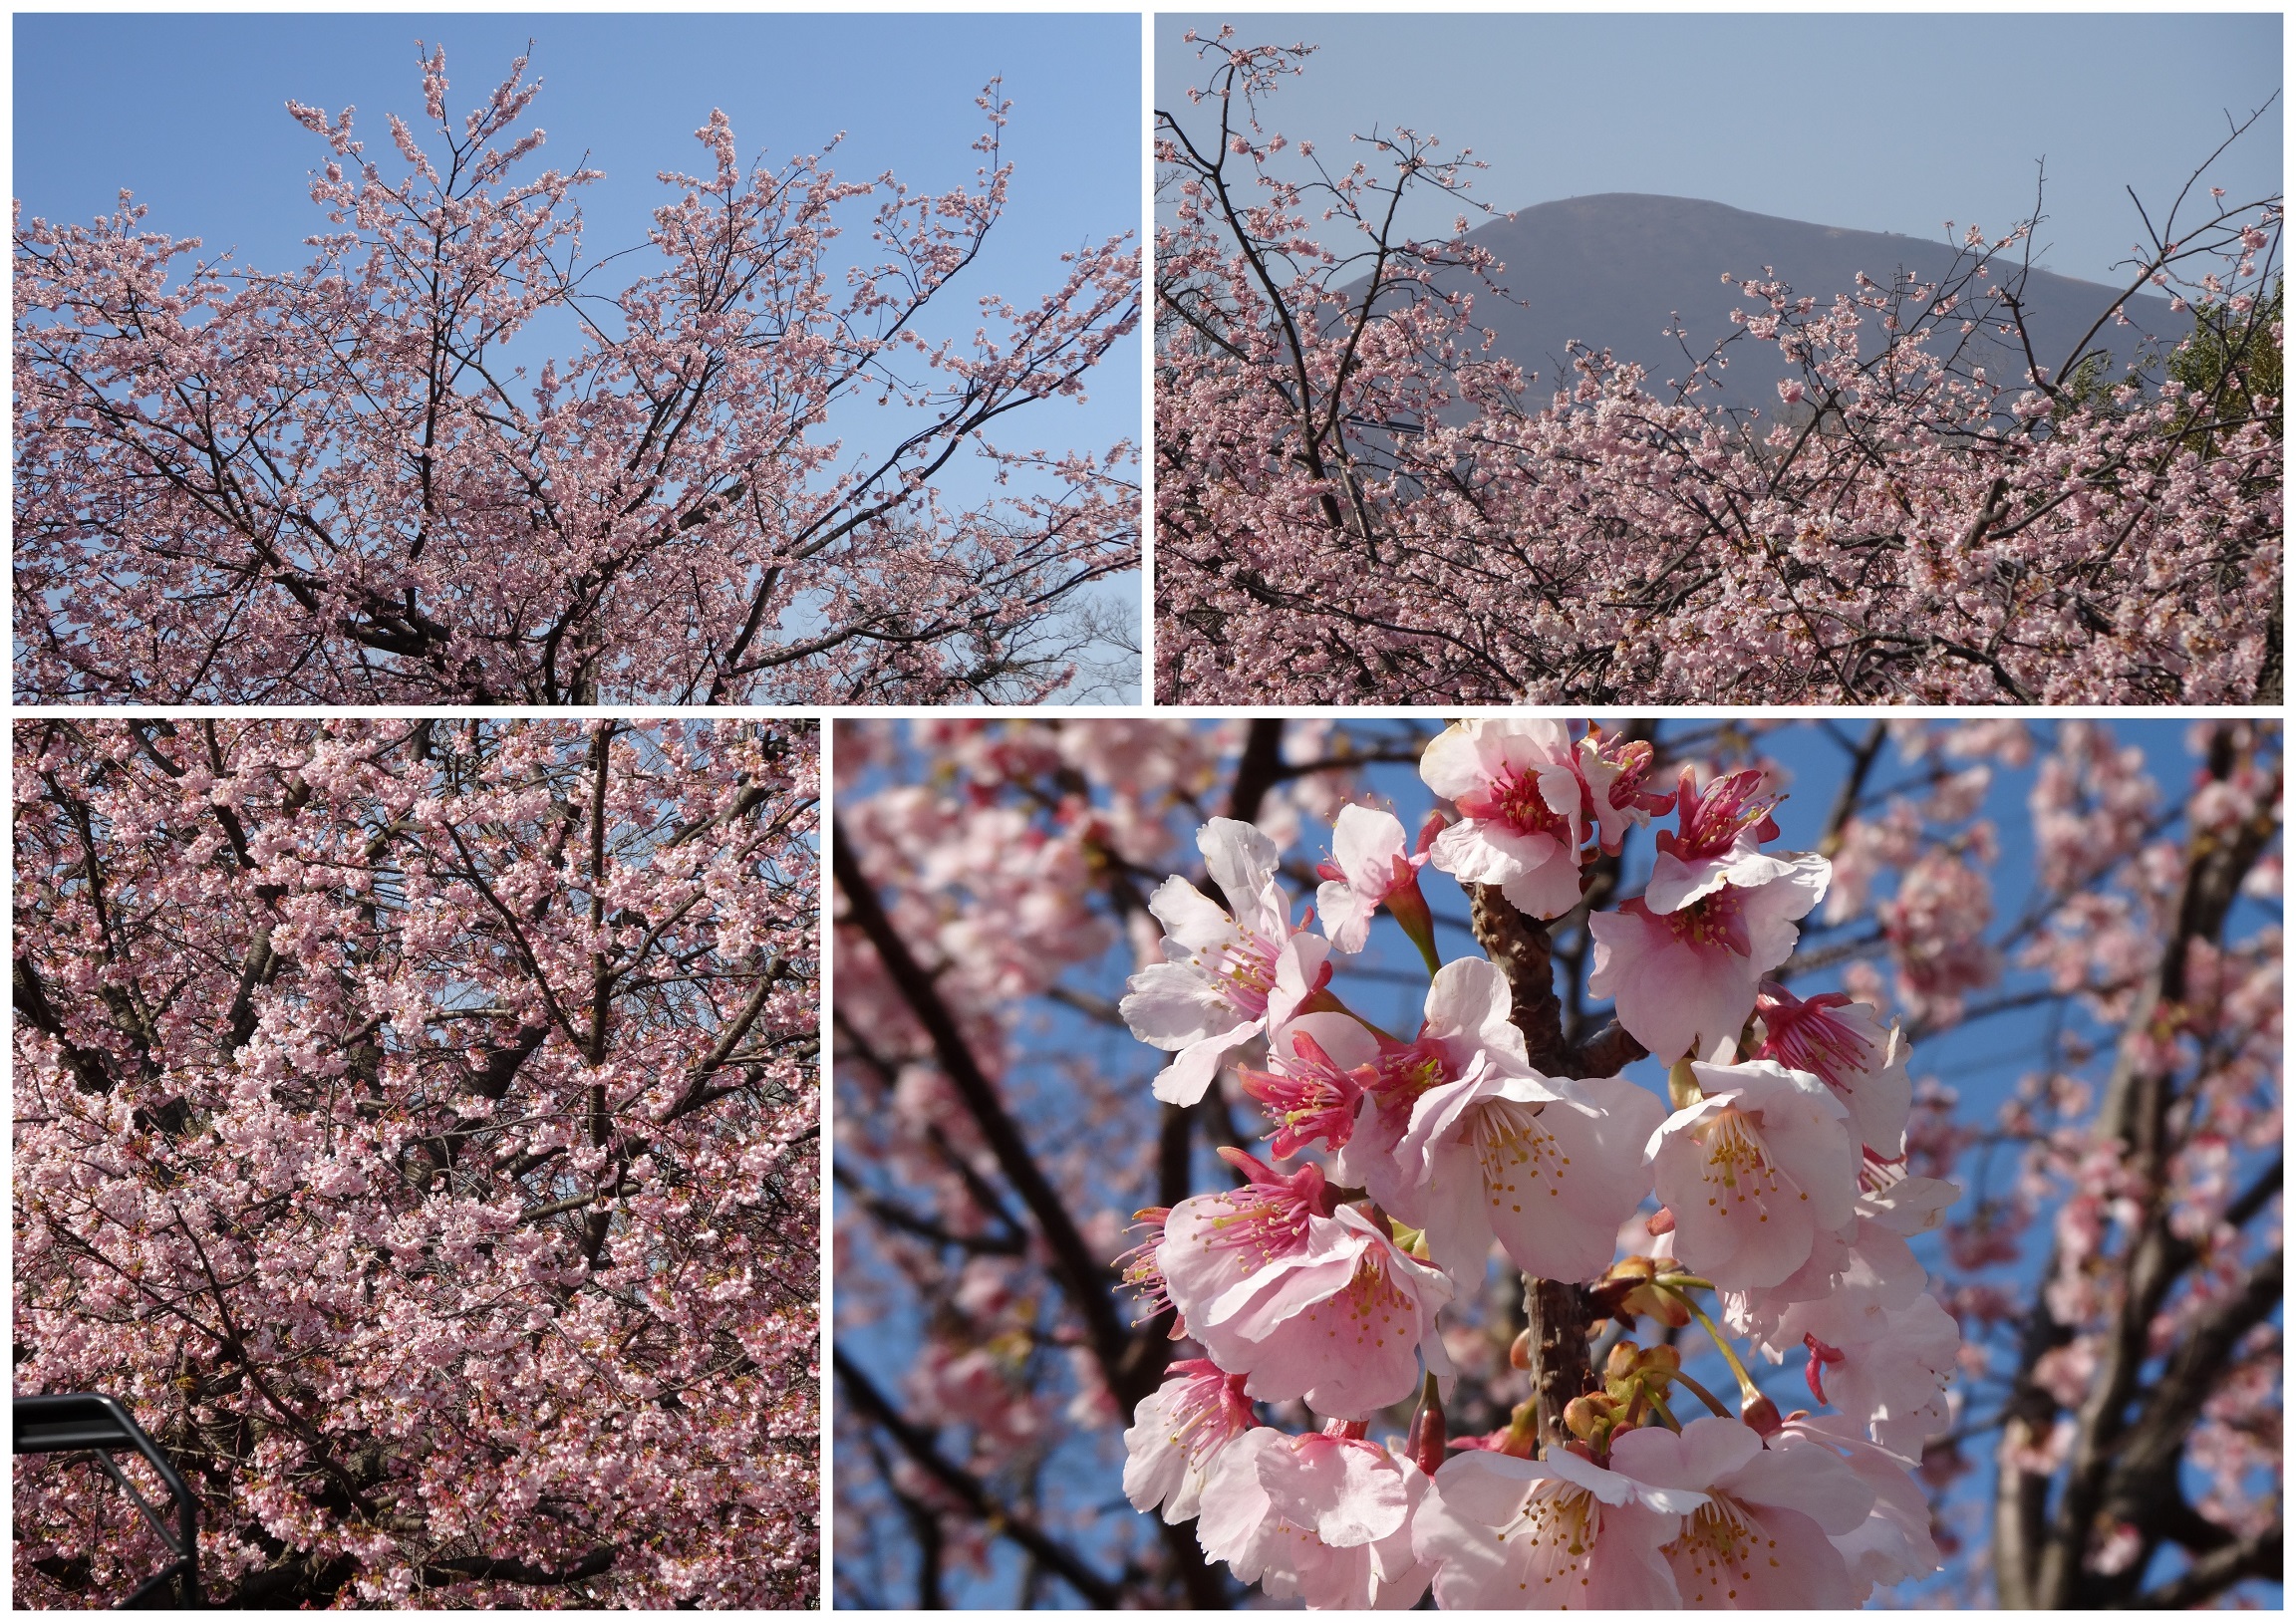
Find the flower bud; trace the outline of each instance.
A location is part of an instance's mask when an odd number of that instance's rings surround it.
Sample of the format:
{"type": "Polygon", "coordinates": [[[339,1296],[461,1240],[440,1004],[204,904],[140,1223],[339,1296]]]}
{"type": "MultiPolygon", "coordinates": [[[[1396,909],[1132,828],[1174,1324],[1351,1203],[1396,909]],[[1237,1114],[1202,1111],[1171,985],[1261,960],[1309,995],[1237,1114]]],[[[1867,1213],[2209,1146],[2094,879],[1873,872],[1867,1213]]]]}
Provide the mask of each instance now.
{"type": "Polygon", "coordinates": [[[1401,856],[1394,859],[1395,885],[1386,896],[1384,904],[1388,912],[1433,969],[1441,961],[1434,943],[1432,915],[1418,884],[1416,870],[1401,856]]]}
{"type": "Polygon", "coordinates": [[[1576,1437],[1595,1446],[1598,1450],[1606,1449],[1609,1436],[1627,1417],[1627,1404],[1613,1397],[1601,1394],[1586,1394],[1571,1401],[1564,1411],[1564,1426],[1576,1437]]]}
{"type": "Polygon", "coordinates": [[[1425,1378],[1420,1404],[1412,1418],[1406,1440],[1406,1454],[1423,1473],[1431,1477],[1440,1467],[1446,1455],[1447,1443],[1447,1419],[1441,1404],[1437,1379],[1431,1375],[1425,1378]]]}
{"type": "Polygon", "coordinates": [[[1504,1443],[1498,1451],[1514,1457],[1528,1459],[1535,1458],[1537,1447],[1536,1399],[1527,1399],[1517,1405],[1512,1412],[1504,1443]]]}

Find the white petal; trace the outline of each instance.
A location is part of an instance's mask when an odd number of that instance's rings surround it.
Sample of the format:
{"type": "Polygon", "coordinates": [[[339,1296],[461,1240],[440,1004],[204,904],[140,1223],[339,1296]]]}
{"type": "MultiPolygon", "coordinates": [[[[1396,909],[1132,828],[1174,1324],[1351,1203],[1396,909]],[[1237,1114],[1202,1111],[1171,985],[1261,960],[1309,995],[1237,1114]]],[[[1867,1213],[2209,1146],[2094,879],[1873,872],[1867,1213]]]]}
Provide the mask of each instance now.
{"type": "Polygon", "coordinates": [[[1264,1021],[1252,1021],[1186,1046],[1169,1066],[1156,1077],[1152,1090],[1155,1098],[1165,1103],[1186,1106],[1200,1101],[1217,1075],[1225,1055],[1263,1029],[1264,1021]]]}

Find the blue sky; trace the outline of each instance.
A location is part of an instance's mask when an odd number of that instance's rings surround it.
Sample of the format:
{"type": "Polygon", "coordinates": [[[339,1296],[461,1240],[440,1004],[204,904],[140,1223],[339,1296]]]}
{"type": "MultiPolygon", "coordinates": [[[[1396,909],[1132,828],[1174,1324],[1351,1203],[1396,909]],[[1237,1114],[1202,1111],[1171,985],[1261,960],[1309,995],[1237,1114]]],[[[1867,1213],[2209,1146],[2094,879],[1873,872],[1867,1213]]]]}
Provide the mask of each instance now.
{"type": "Polygon", "coordinates": [[[150,227],[227,246],[266,268],[292,262],[321,219],[306,198],[306,177],[325,157],[324,145],[283,112],[289,97],[334,112],[353,104],[372,149],[389,154],[386,112],[421,121],[417,40],[446,46],[452,116],[480,103],[532,39],[531,72],[545,83],[526,120],[549,131],[541,161],[570,168],[585,154],[607,177],[582,193],[594,247],[640,238],[661,195],[656,170],[706,168],[709,154],[691,136],[717,107],[728,113],[744,158],[816,150],[841,129],[847,133],[835,167],[851,178],[892,168],[913,187],[945,187],[971,178],[981,119],[973,97],[996,74],[1015,105],[1004,146],[1016,169],[999,262],[1043,283],[1053,255],[1138,225],[1138,22],[1124,16],[406,15],[40,15],[15,18],[15,195],[28,213],[79,220],[109,208],[123,186],[151,207],[150,227]]]}
{"type": "MultiPolygon", "coordinates": [[[[845,131],[832,166],[842,178],[870,179],[889,168],[916,193],[972,184],[984,119],[974,99],[995,75],[1012,106],[1003,153],[1014,166],[1006,214],[924,332],[967,342],[980,319],[975,299],[997,293],[1023,307],[1060,285],[1063,254],[1139,227],[1140,125],[1139,23],[1135,15],[36,15],[14,19],[14,193],[26,215],[84,222],[113,208],[123,187],[151,209],[144,225],[273,272],[305,263],[304,237],[330,227],[308,198],[309,175],[327,159],[326,145],[285,114],[289,98],[336,113],[349,104],[370,154],[397,173],[386,114],[424,128],[418,41],[446,47],[450,120],[481,104],[532,40],[529,74],[544,81],[520,128],[542,127],[548,141],[523,172],[590,165],[606,177],[581,190],[585,259],[644,243],[653,208],[671,198],[656,171],[709,172],[714,160],[692,136],[717,107],[728,115],[743,161],[813,152],[845,131]]],[[[1140,437],[1138,339],[1126,340],[1090,380],[1086,404],[1054,402],[1007,419],[999,441],[1014,448],[1098,447],[1140,437]]],[[[854,206],[828,267],[833,282],[868,250],[865,201],[854,206]]],[[[891,440],[862,416],[835,420],[850,450],[891,440]]],[[[986,493],[985,483],[955,463],[944,483],[966,500],[986,493]]],[[[544,321],[535,339],[563,351],[572,331],[544,321]]],[[[1100,590],[1136,600],[1129,576],[1100,590]]],[[[621,262],[633,275],[654,265],[644,253],[621,262]]]]}
{"type": "MultiPolygon", "coordinates": [[[[1500,209],[1615,190],[1688,196],[1800,220],[1937,239],[1947,218],[2000,232],[2032,211],[2036,159],[2047,157],[2048,188],[2038,261],[2065,275],[2105,280],[2142,228],[2124,185],[2152,205],[2170,195],[2225,135],[2224,111],[2243,117],[2281,88],[2281,18],[2277,15],[1616,15],[1226,14],[1164,12],[1157,19],[1157,107],[1178,110],[1199,69],[1181,34],[1233,23],[1240,43],[1319,45],[1303,77],[1287,82],[1265,114],[1266,126],[1339,153],[1344,137],[1375,123],[1409,126],[1488,161],[1471,194],[1500,209]]],[[[2282,136],[2278,104],[2223,161],[2221,183],[2238,201],[2280,189],[2282,136]]],[[[1437,198],[1404,219],[1415,234],[1445,232],[1456,207],[1437,198]]]]}

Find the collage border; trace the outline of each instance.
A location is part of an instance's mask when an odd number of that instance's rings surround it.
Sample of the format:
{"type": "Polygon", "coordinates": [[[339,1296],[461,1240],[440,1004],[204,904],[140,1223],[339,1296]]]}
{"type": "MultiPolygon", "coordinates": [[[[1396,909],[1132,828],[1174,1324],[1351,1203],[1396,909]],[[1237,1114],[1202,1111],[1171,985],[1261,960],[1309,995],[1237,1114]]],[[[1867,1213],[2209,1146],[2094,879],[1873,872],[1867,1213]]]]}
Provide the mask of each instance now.
{"type": "MultiPolygon", "coordinates": [[[[1681,720],[1757,717],[1781,720],[1958,716],[2185,720],[2233,717],[2288,718],[2286,705],[2058,706],[1847,705],[1168,705],[1155,702],[1155,505],[1153,313],[1144,307],[1139,331],[1142,547],[1139,594],[1141,665],[1139,698],[1133,705],[778,705],[679,706],[67,705],[19,703],[9,682],[9,722],[55,717],[294,719],[430,715],[453,719],[808,719],[818,723],[820,793],[818,943],[821,969],[817,1079],[821,1097],[817,1176],[823,1202],[819,1348],[821,1420],[818,1605],[834,1606],[835,1489],[834,1383],[828,1356],[835,1329],[835,1186],[831,1176],[836,1117],[829,1016],[835,1000],[835,752],[838,723],[848,720],[1014,717],[1052,719],[1318,717],[1339,714],[1355,719],[1447,720],[1461,717],[1648,713],[1681,720]]],[[[891,16],[912,12],[958,15],[1082,13],[1133,14],[1139,18],[1142,137],[1138,180],[1144,297],[1153,286],[1155,7],[1141,3],[1060,3],[1026,0],[1000,6],[948,4],[935,0],[829,0],[815,4],[735,4],[725,0],[694,0],[675,9],[702,14],[852,13],[891,16]]],[[[499,13],[508,8],[461,0],[440,6],[383,3],[317,6],[257,0],[232,9],[253,14],[499,13]]],[[[203,13],[216,9],[179,0],[105,0],[98,4],[14,6],[11,12],[203,13]]],[[[1742,14],[1753,8],[1692,0],[1606,1],[1590,9],[1655,17],[1677,12],[1742,14]]],[[[2095,12],[2141,14],[2203,9],[2113,1],[2047,0],[2017,9],[2070,16],[2095,12]]],[[[1402,12],[1411,8],[1341,0],[1327,4],[1262,3],[1249,13],[1272,16],[1402,12]]],[[[1443,11],[1498,14],[1587,9],[1455,0],[1443,11]]],[[[642,16],[647,9],[577,0],[551,11],[642,16]]],[[[1926,13],[1976,17],[1998,11],[1976,0],[1920,7],[1926,13]]],[[[2284,7],[2269,0],[2232,0],[2206,10],[2279,15],[2284,7]]],[[[1846,8],[1791,0],[1763,11],[1826,14],[1846,8]]],[[[0,859],[13,875],[13,820],[0,834],[0,859]]],[[[13,1142],[0,1146],[0,1173],[13,1186],[13,1142]]],[[[0,1284],[13,1293],[13,1252],[0,1259],[0,1284]]],[[[13,950],[13,912],[0,929],[13,950]]],[[[13,121],[0,136],[13,158],[13,121]]],[[[0,585],[13,617],[13,579],[0,585]]],[[[13,1099],[13,1043],[6,1064],[13,1099]]]]}

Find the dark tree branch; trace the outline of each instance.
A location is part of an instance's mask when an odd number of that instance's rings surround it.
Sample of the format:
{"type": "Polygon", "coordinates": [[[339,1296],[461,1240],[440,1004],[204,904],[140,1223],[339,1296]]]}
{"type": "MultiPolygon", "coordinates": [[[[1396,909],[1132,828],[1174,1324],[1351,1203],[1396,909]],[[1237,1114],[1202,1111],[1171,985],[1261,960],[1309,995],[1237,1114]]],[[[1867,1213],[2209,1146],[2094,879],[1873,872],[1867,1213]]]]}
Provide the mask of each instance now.
{"type": "Polygon", "coordinates": [[[421,1572],[425,1583],[433,1585],[472,1582],[502,1582],[541,1586],[565,1585],[600,1575],[611,1569],[619,1552],[618,1546],[607,1546],[589,1552],[572,1566],[556,1572],[515,1560],[484,1557],[459,1557],[426,1563],[421,1572]]]}
{"type": "Polygon", "coordinates": [[[1243,751],[1231,789],[1227,815],[1240,821],[1256,822],[1264,799],[1284,776],[1283,743],[1286,721],[1281,718],[1258,718],[1250,721],[1243,751]]]}
{"type": "Polygon", "coordinates": [[[1044,1176],[994,1083],[988,1078],[931,977],[898,936],[841,827],[833,830],[833,869],[838,888],[847,900],[847,921],[868,940],[893,982],[931,1040],[942,1071],[972,1113],[1005,1177],[1035,1219],[1120,1409],[1127,1412],[1153,1388],[1126,1366],[1129,1337],[1115,1311],[1113,1274],[1098,1261],[1076,1227],[1063,1199],[1044,1176]]]}
{"type": "Polygon", "coordinates": [[[2283,1577],[2283,1534],[2281,1524],[2277,1522],[2268,1530],[2196,1557],[2187,1569],[2158,1588],[2140,1594],[2132,1604],[2144,1609],[2182,1609],[2197,1606],[2246,1578],[2260,1578],[2279,1582],[2283,1577]]]}
{"type": "MultiPolygon", "coordinates": [[[[1513,1021],[1524,1034],[1532,1066],[1548,1075],[1570,1075],[1575,1056],[1564,1038],[1561,1003],[1554,986],[1552,944],[1546,925],[1525,916],[1504,898],[1500,886],[1478,885],[1472,887],[1474,934],[1507,980],[1511,992],[1513,1021]]],[[[1576,1283],[1525,1276],[1524,1292],[1531,1374],[1543,1454],[1562,1447],[1571,1438],[1562,1421],[1566,1405],[1593,1386],[1587,1344],[1589,1311],[1584,1288],[1576,1283]]]]}
{"type": "Polygon", "coordinates": [[[1552,944],[1545,924],[1525,917],[1506,899],[1497,885],[1473,885],[1473,932],[1493,963],[1501,969],[1512,994],[1513,1021],[1524,1034],[1532,1067],[1551,1076],[1567,1075],[1571,1057],[1562,1026],[1562,1004],[1554,984],[1552,944]]]}
{"type": "Polygon", "coordinates": [[[28,1024],[56,1042],[80,1092],[106,1095],[114,1085],[100,1054],[80,1047],[70,1040],[62,1019],[48,997],[44,983],[31,959],[20,954],[13,958],[13,1002],[18,1013],[28,1024]]]}
{"type": "Polygon", "coordinates": [[[1126,1598],[1118,1587],[1094,1571],[1077,1555],[1014,1509],[1000,1502],[977,1477],[941,1454],[933,1434],[909,1421],[842,1350],[832,1350],[836,1380],[856,1409],[882,1430],[919,1466],[989,1529],[1007,1537],[1068,1583],[1087,1604],[1099,1610],[1115,1610],[1126,1598]]]}

